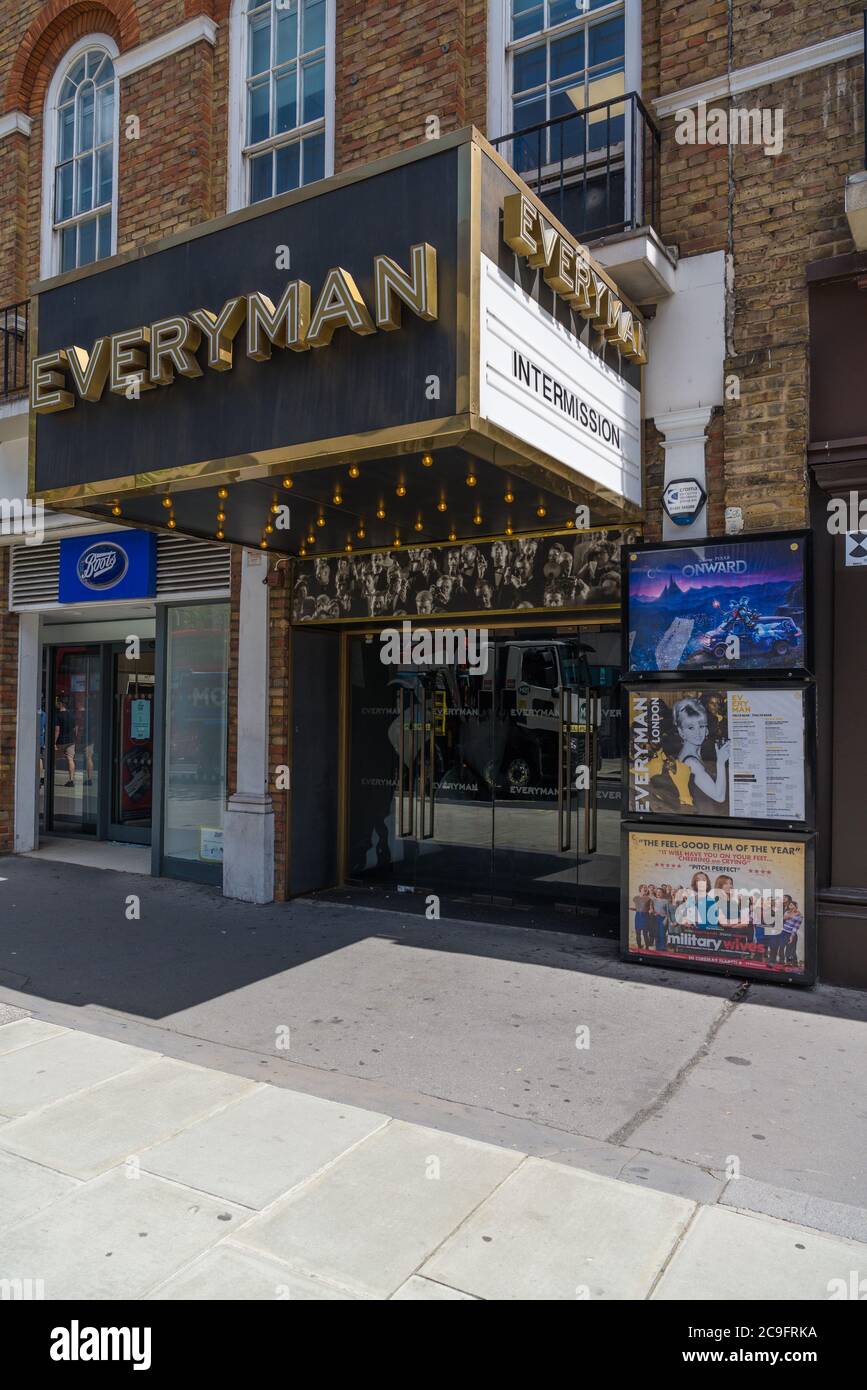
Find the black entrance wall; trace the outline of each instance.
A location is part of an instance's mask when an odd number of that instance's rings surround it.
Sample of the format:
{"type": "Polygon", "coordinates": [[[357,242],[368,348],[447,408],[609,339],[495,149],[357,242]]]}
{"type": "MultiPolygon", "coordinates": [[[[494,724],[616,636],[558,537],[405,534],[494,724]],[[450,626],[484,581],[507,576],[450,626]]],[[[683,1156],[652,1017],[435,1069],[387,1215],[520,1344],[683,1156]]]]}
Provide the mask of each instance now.
{"type": "Polygon", "coordinates": [[[340,637],[337,632],[297,631],[293,632],[292,745],[292,813],[290,833],[289,894],[293,896],[333,886],[337,879],[340,678],[339,647],[340,637]]]}

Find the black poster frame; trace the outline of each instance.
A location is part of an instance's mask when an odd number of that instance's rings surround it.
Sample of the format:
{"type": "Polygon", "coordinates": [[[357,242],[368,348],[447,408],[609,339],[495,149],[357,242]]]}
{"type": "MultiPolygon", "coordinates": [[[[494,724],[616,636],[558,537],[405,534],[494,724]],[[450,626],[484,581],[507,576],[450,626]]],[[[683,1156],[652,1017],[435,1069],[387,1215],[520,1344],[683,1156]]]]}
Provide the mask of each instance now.
{"type": "Polygon", "coordinates": [[[762,672],[754,672],[727,679],[698,676],[686,682],[643,682],[627,679],[621,681],[621,718],[623,730],[623,748],[621,778],[625,796],[623,820],[642,825],[669,824],[673,822],[700,829],[753,829],[758,825],[773,830],[809,831],[814,825],[813,809],[815,798],[817,725],[815,684],[812,680],[784,681],[765,680],[762,672]],[[675,813],[645,812],[631,808],[630,759],[631,733],[629,715],[629,693],[651,691],[655,686],[674,694],[680,685],[684,694],[697,687],[718,691],[722,694],[733,691],[797,689],[803,697],[804,731],[804,818],[800,820],[701,815],[697,813],[679,816],[675,813]],[[748,679],[748,674],[758,678],[748,679]]]}
{"type": "Polygon", "coordinates": [[[621,602],[623,680],[635,682],[674,682],[692,679],[718,678],[723,680],[737,678],[765,681],[793,679],[807,680],[812,678],[814,669],[812,566],[812,533],[806,529],[785,530],[742,533],[729,537],[690,537],[674,540],[640,542],[622,549],[621,602]],[[665,671],[642,671],[632,669],[629,646],[630,616],[630,598],[629,585],[631,552],[672,551],[687,549],[702,549],[710,546],[735,547],[765,544],[787,540],[800,542],[803,547],[804,641],[804,664],[788,667],[749,668],[702,666],[665,671]]]}
{"type": "Polygon", "coordinates": [[[815,831],[771,831],[767,834],[732,832],[708,825],[697,826],[693,834],[760,843],[766,841],[797,843],[805,845],[803,922],[804,942],[804,972],[798,975],[764,973],[760,967],[751,968],[731,962],[716,964],[711,960],[681,960],[668,955],[655,959],[650,955],[631,949],[629,944],[630,878],[629,837],[633,834],[646,834],[652,831],[663,833],[667,829],[671,834],[688,835],[691,828],[679,822],[649,824],[623,820],[621,824],[621,843],[620,848],[621,870],[620,954],[622,960],[658,968],[706,972],[725,977],[738,978],[769,984],[781,984],[799,988],[809,988],[817,982],[817,937],[815,869],[815,831]]]}

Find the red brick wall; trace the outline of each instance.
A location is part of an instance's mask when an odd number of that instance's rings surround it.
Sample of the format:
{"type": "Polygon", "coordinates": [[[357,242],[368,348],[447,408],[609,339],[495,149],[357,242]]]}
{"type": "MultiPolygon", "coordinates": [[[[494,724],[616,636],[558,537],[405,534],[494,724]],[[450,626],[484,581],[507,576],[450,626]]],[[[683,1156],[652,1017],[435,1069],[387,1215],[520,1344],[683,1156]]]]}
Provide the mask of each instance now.
{"type": "Polygon", "coordinates": [[[203,40],[156,64],[130,76],[122,85],[119,173],[118,248],[120,252],[154,239],[154,234],[167,235],[208,219],[225,210],[215,204],[213,171],[216,165],[213,125],[213,48],[203,40]],[[136,139],[125,138],[127,120],[137,115],[141,135],[136,139]]]}
{"type": "Polygon", "coordinates": [[[466,59],[466,5],[460,0],[406,0],[398,6],[391,0],[338,0],[335,167],[338,171],[388,152],[419,143],[426,135],[426,119],[435,115],[443,135],[465,123],[467,66],[466,59]]]}

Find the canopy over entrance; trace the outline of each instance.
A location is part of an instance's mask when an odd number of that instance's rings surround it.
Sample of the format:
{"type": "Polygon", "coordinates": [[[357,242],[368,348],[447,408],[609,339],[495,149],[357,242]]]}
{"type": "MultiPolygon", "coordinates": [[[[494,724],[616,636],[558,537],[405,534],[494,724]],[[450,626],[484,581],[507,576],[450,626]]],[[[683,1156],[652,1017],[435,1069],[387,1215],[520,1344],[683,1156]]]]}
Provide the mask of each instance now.
{"type": "Polygon", "coordinates": [[[551,527],[621,525],[641,515],[640,373],[646,355],[643,322],[609,279],[475,131],[464,131],[39,286],[33,317],[31,493],[69,511],[291,553],[438,541],[551,527]]]}

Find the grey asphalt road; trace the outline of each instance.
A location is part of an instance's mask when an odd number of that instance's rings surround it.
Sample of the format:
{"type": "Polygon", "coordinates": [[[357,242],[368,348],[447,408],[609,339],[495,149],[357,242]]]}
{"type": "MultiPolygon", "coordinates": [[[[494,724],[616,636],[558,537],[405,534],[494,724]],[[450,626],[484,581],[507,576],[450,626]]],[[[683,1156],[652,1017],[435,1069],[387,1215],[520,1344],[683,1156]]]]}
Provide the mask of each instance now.
{"type": "Polygon", "coordinates": [[[415,912],[323,900],[257,907],[225,901],[211,888],[7,856],[0,881],[0,1001],[77,1028],[123,1038],[178,1056],[346,1101],[692,1195],[723,1188],[733,1173],[748,1180],[752,1206],[786,1216],[796,1201],[822,1208],[814,1223],[855,1233],[867,1207],[867,1098],[864,1086],[867,995],[823,986],[809,993],[621,963],[615,942],[491,922],[429,921],[415,912]],[[129,894],[140,897],[140,919],[127,918],[129,894]]]}

